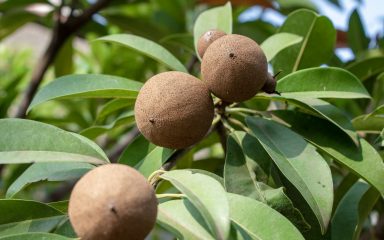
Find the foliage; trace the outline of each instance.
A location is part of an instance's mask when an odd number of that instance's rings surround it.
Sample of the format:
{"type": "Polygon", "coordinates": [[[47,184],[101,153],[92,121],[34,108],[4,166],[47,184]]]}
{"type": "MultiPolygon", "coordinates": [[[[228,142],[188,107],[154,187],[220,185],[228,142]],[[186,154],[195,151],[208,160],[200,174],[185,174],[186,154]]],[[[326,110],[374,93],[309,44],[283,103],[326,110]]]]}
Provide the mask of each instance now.
{"type": "MultiPolygon", "coordinates": [[[[348,62],[341,61],[335,53],[337,31],[328,17],[319,15],[310,1],[281,1],[278,11],[287,16],[282,26],[276,27],[260,18],[250,22],[240,22],[237,17],[248,8],[229,3],[211,8],[206,4],[197,4],[193,1],[165,1],[115,1],[97,15],[106,21],[101,24],[96,17],[77,34],[87,39],[91,47],[86,53],[73,47],[74,38],[68,39],[45,81],[29,105],[28,119],[8,118],[18,105],[21,92],[31,74],[25,65],[30,65],[27,54],[12,55],[0,48],[1,57],[9,60],[10,64],[0,63],[0,118],[0,164],[4,164],[0,182],[0,239],[72,239],[76,238],[67,216],[68,195],[74,181],[98,165],[117,162],[137,168],[155,186],[159,201],[158,224],[150,235],[151,239],[273,239],[358,239],[363,234],[374,234],[371,215],[384,219],[384,150],[384,68],[383,39],[372,40],[367,37],[357,10],[350,17],[347,43],[356,57],[348,62]],[[188,72],[199,77],[199,59],[195,49],[197,40],[204,31],[215,28],[248,36],[260,44],[274,72],[283,71],[278,77],[277,89],[282,95],[258,93],[252,100],[227,106],[224,114],[218,115],[212,126],[214,130],[218,121],[225,126],[227,135],[213,130],[200,142],[189,149],[175,150],[155,146],[137,133],[133,111],[134,102],[143,83],[154,74],[169,70],[188,72]],[[172,164],[172,171],[157,171],[167,164],[172,164]]],[[[52,16],[60,7],[48,1],[35,1],[50,7],[51,11],[41,18],[27,10],[31,1],[6,1],[0,5],[0,39],[4,38],[26,23],[33,21],[52,28],[52,16]]],[[[81,6],[90,4],[85,1],[74,1],[81,6]]]]}

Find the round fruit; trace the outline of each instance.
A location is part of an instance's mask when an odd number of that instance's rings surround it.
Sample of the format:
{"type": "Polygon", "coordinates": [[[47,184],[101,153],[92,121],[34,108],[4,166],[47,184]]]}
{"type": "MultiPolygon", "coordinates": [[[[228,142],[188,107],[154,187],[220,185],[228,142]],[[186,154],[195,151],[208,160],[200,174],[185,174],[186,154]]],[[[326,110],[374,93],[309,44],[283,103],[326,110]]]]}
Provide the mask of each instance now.
{"type": "Polygon", "coordinates": [[[159,146],[176,149],[185,148],[198,142],[205,136],[209,129],[213,120],[214,112],[213,100],[208,89],[202,81],[188,74],[182,72],[172,71],[158,74],[149,79],[144,85],[140,91],[135,104],[135,116],[137,125],[141,133],[151,142],[159,146]]]}
{"type": "Polygon", "coordinates": [[[233,34],[221,37],[212,43],[205,53],[201,66],[203,79],[207,84],[212,93],[223,100],[229,102],[239,102],[247,100],[253,97],[264,85],[268,76],[267,60],[262,50],[256,42],[249,38],[244,36],[233,34]]]}
{"type": "Polygon", "coordinates": [[[276,86],[277,82],[275,78],[272,75],[268,74],[268,76],[267,80],[262,88],[262,92],[263,91],[270,94],[272,93],[276,93],[276,86]]]}
{"type": "Polygon", "coordinates": [[[210,45],[212,43],[219,38],[226,35],[226,33],[220,30],[212,30],[205,32],[199,39],[197,44],[198,54],[202,59],[206,50],[210,45]]]}
{"type": "Polygon", "coordinates": [[[153,189],[142,175],[134,169],[125,165],[117,164],[106,164],[92,170],[83,176],[76,184],[70,196],[68,213],[70,220],[75,231],[82,240],[143,240],[148,234],[154,226],[157,214],[157,200],[153,189]]]}

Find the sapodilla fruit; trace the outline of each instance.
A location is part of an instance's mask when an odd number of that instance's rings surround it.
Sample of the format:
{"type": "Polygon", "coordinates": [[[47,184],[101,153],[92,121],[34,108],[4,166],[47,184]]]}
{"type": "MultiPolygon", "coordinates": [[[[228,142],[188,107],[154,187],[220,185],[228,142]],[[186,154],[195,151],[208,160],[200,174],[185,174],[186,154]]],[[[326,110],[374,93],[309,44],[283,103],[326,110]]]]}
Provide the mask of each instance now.
{"type": "Polygon", "coordinates": [[[92,170],[83,176],[76,184],[72,192],[70,197],[68,210],[70,221],[77,235],[83,240],[143,240],[149,233],[154,226],[157,214],[157,200],[153,189],[147,181],[139,172],[132,168],[125,165],[117,164],[106,164],[92,170]]]}
{"type": "Polygon", "coordinates": [[[207,133],[211,125],[214,114],[214,107],[212,98],[208,89],[204,83],[200,80],[191,75],[181,72],[171,71],[158,74],[149,79],[140,90],[135,105],[135,117],[138,128],[145,138],[151,142],[159,146],[176,149],[185,148],[194,144],[201,140],[207,133]]]}
{"type": "Polygon", "coordinates": [[[204,54],[206,50],[210,45],[210,44],[221,37],[226,35],[226,33],[220,30],[210,30],[206,32],[199,38],[197,45],[198,55],[199,53],[200,58],[203,58],[204,54]]]}
{"type": "Polygon", "coordinates": [[[262,91],[263,91],[270,94],[273,93],[277,93],[276,90],[277,81],[276,81],[275,77],[269,74],[268,75],[268,76],[266,81],[263,87],[262,86],[262,91]]]}
{"type": "Polygon", "coordinates": [[[203,57],[201,68],[203,80],[207,83],[209,88],[213,94],[225,101],[230,102],[241,102],[252,98],[264,85],[268,76],[267,58],[257,43],[251,39],[241,35],[231,34],[222,37],[213,42],[207,49],[203,57]]]}

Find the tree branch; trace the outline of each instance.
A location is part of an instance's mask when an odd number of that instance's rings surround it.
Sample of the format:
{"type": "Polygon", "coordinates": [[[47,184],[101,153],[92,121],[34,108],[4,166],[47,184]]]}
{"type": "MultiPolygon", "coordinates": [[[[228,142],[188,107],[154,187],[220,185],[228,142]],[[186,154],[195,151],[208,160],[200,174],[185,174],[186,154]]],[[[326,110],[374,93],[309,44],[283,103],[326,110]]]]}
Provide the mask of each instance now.
{"type": "MultiPolygon", "coordinates": [[[[57,17],[54,29],[52,35],[51,40],[48,46],[33,72],[31,80],[22,98],[19,108],[16,113],[14,117],[21,118],[26,118],[26,111],[42,80],[47,70],[54,60],[62,46],[69,37],[77,31],[91,19],[92,15],[108,5],[111,0],[98,0],[95,4],[91,5],[88,9],[84,10],[83,14],[77,17],[71,15],[65,22],[61,22],[61,16],[57,17]]],[[[59,16],[61,11],[59,7],[59,16]]]]}

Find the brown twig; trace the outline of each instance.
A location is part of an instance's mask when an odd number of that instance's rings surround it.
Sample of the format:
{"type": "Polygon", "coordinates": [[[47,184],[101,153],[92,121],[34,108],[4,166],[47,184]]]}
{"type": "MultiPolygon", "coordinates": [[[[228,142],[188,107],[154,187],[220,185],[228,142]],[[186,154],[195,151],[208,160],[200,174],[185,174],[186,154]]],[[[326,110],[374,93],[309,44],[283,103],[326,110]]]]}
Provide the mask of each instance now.
{"type": "Polygon", "coordinates": [[[28,107],[39,86],[42,81],[45,74],[47,70],[54,60],[60,49],[67,39],[89,21],[91,20],[92,15],[99,11],[103,8],[107,6],[112,0],[99,0],[84,11],[81,15],[77,16],[70,15],[65,21],[62,21],[61,10],[61,6],[59,9],[59,16],[57,17],[55,25],[53,29],[51,40],[47,48],[38,63],[32,74],[31,80],[23,96],[18,110],[15,115],[15,117],[20,118],[25,118],[28,107]]]}
{"type": "MultiPolygon", "coordinates": [[[[215,128],[217,132],[219,135],[220,140],[224,153],[226,153],[226,148],[227,136],[228,134],[226,129],[222,121],[219,121],[216,126],[215,128]]],[[[221,117],[221,119],[227,119],[227,114],[225,111],[226,107],[232,103],[221,101],[214,107],[216,107],[216,111],[221,117]]]]}

